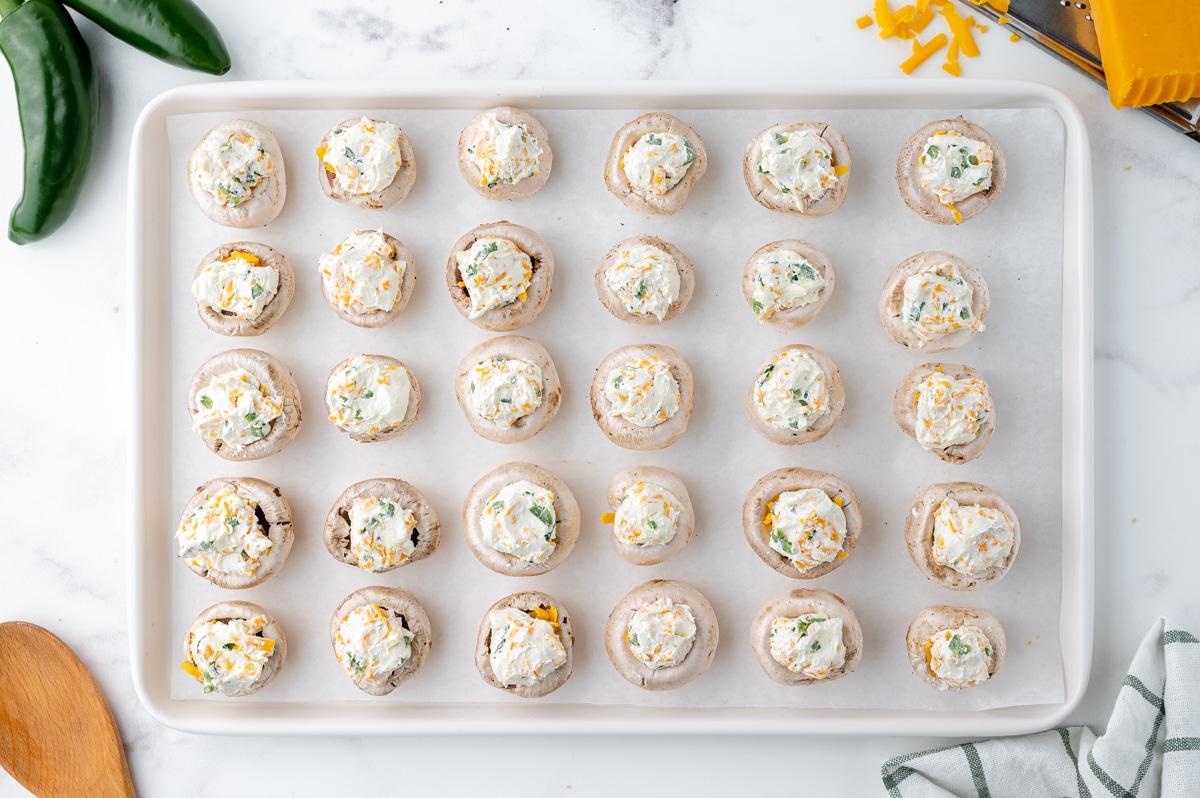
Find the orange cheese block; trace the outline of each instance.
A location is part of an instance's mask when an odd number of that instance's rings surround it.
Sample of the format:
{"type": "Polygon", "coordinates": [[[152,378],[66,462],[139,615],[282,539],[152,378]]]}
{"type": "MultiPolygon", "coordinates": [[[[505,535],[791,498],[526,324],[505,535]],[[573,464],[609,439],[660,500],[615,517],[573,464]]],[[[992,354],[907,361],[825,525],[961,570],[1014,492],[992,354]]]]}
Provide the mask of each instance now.
{"type": "Polygon", "coordinates": [[[1189,99],[1200,95],[1200,0],[1155,0],[1152,4],[1131,0],[1092,0],[1090,10],[1094,20],[1111,101],[1115,107],[1141,106],[1189,99]]]}

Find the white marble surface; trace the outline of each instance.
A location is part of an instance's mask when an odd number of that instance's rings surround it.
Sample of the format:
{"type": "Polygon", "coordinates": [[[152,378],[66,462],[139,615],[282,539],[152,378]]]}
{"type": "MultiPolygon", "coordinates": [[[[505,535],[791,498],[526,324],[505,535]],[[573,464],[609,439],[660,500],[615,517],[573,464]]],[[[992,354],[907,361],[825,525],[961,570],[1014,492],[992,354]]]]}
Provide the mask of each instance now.
{"type": "MultiPolygon", "coordinates": [[[[159,91],[204,78],[167,67],[132,51],[85,23],[82,28],[100,66],[105,101],[95,164],[77,214],[52,240],[22,249],[0,241],[0,267],[8,288],[0,334],[0,619],[41,623],[65,639],[92,669],[114,708],[137,786],[143,795],[212,795],[214,764],[260,774],[266,761],[273,795],[320,795],[346,790],[344,773],[390,793],[396,779],[379,775],[383,762],[402,766],[404,783],[416,791],[492,792],[514,753],[530,764],[526,794],[613,795],[647,779],[643,753],[629,757],[632,740],[602,737],[498,739],[248,738],[191,736],[160,727],[138,704],[130,678],[126,624],[125,430],[120,405],[125,390],[124,209],[128,141],[138,110],[159,91]]],[[[1190,576],[1200,549],[1195,513],[1176,506],[1194,493],[1200,435],[1200,344],[1196,336],[1200,296],[1200,147],[1135,111],[1114,112],[1101,89],[1033,48],[995,30],[981,37],[984,56],[963,64],[967,76],[1036,79],[1064,90],[1081,106],[1093,140],[1096,196],[1096,485],[1097,491],[1096,644],[1090,689],[1071,721],[1102,728],[1132,651],[1155,616],[1164,614],[1200,631],[1200,596],[1190,576]]],[[[235,54],[231,79],[429,79],[433,78],[710,79],[894,77],[909,44],[880,40],[852,23],[871,4],[802,0],[758,4],[712,0],[522,3],[442,2],[320,4],[280,0],[203,2],[235,54]],[[355,57],[333,57],[339,44],[355,57]]],[[[653,740],[677,783],[694,795],[753,789],[880,795],[879,765],[890,756],[944,742],[923,738],[869,737],[856,739],[671,737],[653,740]],[[801,750],[806,763],[827,763],[798,777],[789,767],[801,750]]],[[[9,208],[19,196],[20,137],[9,75],[0,73],[0,208],[9,208]]],[[[27,794],[0,772],[0,797],[27,794]]],[[[921,74],[941,75],[933,62],[921,74]]]]}

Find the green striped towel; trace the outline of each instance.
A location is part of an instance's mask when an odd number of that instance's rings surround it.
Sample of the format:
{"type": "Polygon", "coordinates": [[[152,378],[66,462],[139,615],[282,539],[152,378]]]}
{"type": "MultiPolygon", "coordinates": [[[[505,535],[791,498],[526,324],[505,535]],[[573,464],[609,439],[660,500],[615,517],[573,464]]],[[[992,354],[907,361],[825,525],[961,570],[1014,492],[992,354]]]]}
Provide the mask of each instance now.
{"type": "Polygon", "coordinates": [[[899,798],[1028,798],[1032,796],[1077,796],[1081,798],[1136,798],[1162,795],[1166,798],[1200,798],[1200,639],[1159,617],[1140,646],[1123,683],[1105,733],[1098,737],[1086,726],[1063,728],[1019,737],[982,741],[905,755],[884,763],[882,780],[890,795],[899,798]]]}

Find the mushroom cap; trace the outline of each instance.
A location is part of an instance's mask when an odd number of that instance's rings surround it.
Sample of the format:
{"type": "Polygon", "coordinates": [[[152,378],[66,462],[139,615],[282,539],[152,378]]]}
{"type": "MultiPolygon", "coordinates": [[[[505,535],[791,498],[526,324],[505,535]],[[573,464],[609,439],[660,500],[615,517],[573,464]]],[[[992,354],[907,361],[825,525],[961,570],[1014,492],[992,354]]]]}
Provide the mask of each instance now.
{"type": "Polygon", "coordinates": [[[259,316],[253,319],[246,319],[224,311],[219,312],[204,304],[197,302],[198,316],[212,331],[229,336],[257,336],[269,329],[282,315],[289,305],[294,294],[295,284],[294,270],[287,258],[276,250],[264,244],[253,242],[242,241],[223,244],[209,252],[199,264],[195,273],[195,279],[210,265],[223,260],[236,251],[246,252],[259,258],[260,265],[273,267],[279,275],[278,293],[264,307],[259,316]]]}
{"type": "Polygon", "coordinates": [[[440,521],[434,509],[419,490],[404,480],[388,478],[375,478],[358,482],[348,487],[335,501],[327,516],[324,526],[323,535],[325,546],[335,560],[357,567],[358,562],[351,548],[351,533],[349,513],[355,499],[362,497],[388,498],[414,514],[416,521],[416,538],[414,551],[408,558],[394,566],[372,571],[380,574],[432,556],[440,542],[440,521]]]}
{"type": "Polygon", "coordinates": [[[990,488],[980,484],[968,482],[951,482],[930,485],[916,498],[906,520],[905,537],[909,553],[917,567],[930,578],[952,590],[973,590],[998,581],[1008,572],[1016,558],[1020,543],[1020,524],[1014,510],[1004,498],[990,488]],[[946,565],[937,564],[933,556],[933,545],[935,514],[942,501],[949,497],[962,505],[977,505],[1001,511],[1011,521],[1013,536],[1011,551],[1002,562],[973,574],[963,574],[946,565]]]}
{"type": "Polygon", "coordinates": [[[220,225],[245,229],[264,226],[274,220],[282,209],[286,198],[286,171],[281,149],[274,135],[264,126],[252,120],[234,119],[220,123],[209,130],[193,150],[188,163],[188,182],[192,195],[202,212],[211,220],[220,225]],[[201,157],[203,141],[212,136],[228,136],[233,133],[247,133],[257,140],[271,160],[274,167],[272,173],[262,178],[247,198],[234,207],[218,203],[214,197],[202,188],[194,177],[194,167],[201,157]]]}
{"type": "MultiPolygon", "coordinates": [[[[365,313],[359,313],[343,306],[332,293],[323,278],[318,280],[323,295],[327,303],[341,319],[361,328],[380,328],[394,321],[407,306],[415,289],[416,273],[416,262],[412,252],[398,239],[380,230],[382,237],[395,249],[395,260],[402,261],[406,264],[395,304],[390,310],[373,309],[365,313]]],[[[369,231],[355,230],[354,235],[369,231]]]]}
{"type": "Polygon", "coordinates": [[[761,205],[769,210],[811,217],[820,217],[830,213],[841,205],[847,192],[852,162],[850,150],[843,136],[835,127],[823,122],[795,122],[775,124],[759,132],[748,145],[743,161],[743,177],[751,196],[761,205]],[[781,192],[765,175],[759,172],[757,166],[762,156],[762,141],[770,134],[807,131],[821,137],[829,144],[832,151],[832,163],[834,167],[844,166],[849,169],[816,200],[802,197],[803,210],[796,208],[789,197],[781,192]]]}
{"type": "Polygon", "coordinates": [[[272,421],[270,432],[263,438],[243,446],[229,445],[219,438],[215,440],[201,439],[210,450],[224,459],[234,461],[249,461],[263,458],[281,451],[299,432],[302,414],[298,385],[289,370],[276,358],[264,351],[248,348],[226,350],[209,359],[194,374],[189,385],[187,403],[189,414],[194,418],[198,410],[197,395],[213,378],[241,368],[257,377],[270,393],[281,398],[281,415],[272,421]]]}
{"type": "Polygon", "coordinates": [[[754,428],[771,442],[783,445],[796,445],[814,442],[826,436],[833,428],[842,414],[845,404],[844,390],[838,367],[826,354],[812,347],[799,344],[791,344],[775,350],[758,370],[748,392],[746,402],[747,413],[754,428]],[[811,356],[826,375],[829,394],[829,412],[821,416],[806,430],[797,430],[779,427],[766,421],[759,406],[755,400],[755,389],[757,382],[766,366],[789,351],[803,352],[811,356]]]}
{"type": "Polygon", "coordinates": [[[547,469],[529,463],[511,462],[497,468],[480,478],[470,489],[463,506],[463,525],[468,545],[475,556],[488,568],[498,573],[510,576],[534,576],[549,572],[566,560],[577,542],[580,529],[580,513],[576,499],[565,483],[547,469]],[[555,529],[555,549],[543,563],[533,563],[492,548],[484,540],[481,519],[484,508],[489,499],[509,484],[521,480],[526,480],[554,493],[555,529]]]}
{"type": "Polygon", "coordinates": [[[189,627],[183,641],[184,660],[196,665],[192,659],[190,643],[199,628],[209,621],[227,621],[236,619],[248,621],[260,615],[266,617],[267,623],[262,632],[262,637],[275,640],[275,645],[260,675],[259,679],[244,689],[233,693],[221,694],[230,697],[240,697],[252,694],[263,688],[282,670],[286,658],[287,642],[282,628],[269,612],[257,604],[244,601],[225,601],[213,605],[201,612],[189,627]]]}
{"type": "MultiPolygon", "coordinates": [[[[416,377],[412,370],[402,362],[388,356],[375,354],[362,354],[363,357],[402,368],[408,377],[410,393],[405,414],[400,424],[374,433],[367,433],[338,428],[355,441],[366,443],[383,441],[398,437],[408,430],[416,420],[421,404],[421,390],[416,377]]],[[[336,374],[346,368],[354,356],[341,361],[331,369],[327,382],[336,374]]],[[[326,392],[324,400],[327,411],[332,415],[333,411],[326,392]]]]}
{"type": "Polygon", "coordinates": [[[896,267],[885,282],[879,305],[879,315],[884,328],[896,342],[911,349],[927,353],[942,352],[962,346],[976,334],[976,330],[966,327],[929,342],[924,341],[906,326],[903,319],[904,287],[908,278],[925,270],[943,263],[952,263],[973,290],[971,313],[981,321],[986,320],[990,306],[990,297],[987,284],[978,270],[961,258],[943,251],[927,251],[909,257],[896,267]]]}
{"type": "Polygon", "coordinates": [[[993,654],[988,667],[989,678],[997,672],[1006,654],[1006,638],[1002,624],[992,613],[980,608],[962,608],[943,605],[935,605],[922,610],[909,626],[906,637],[906,645],[911,666],[915,674],[928,684],[943,690],[959,691],[969,687],[950,683],[936,677],[930,669],[925,657],[925,643],[940,630],[970,625],[982,630],[991,644],[993,654]]]}
{"type": "Polygon", "coordinates": [[[719,640],[719,631],[716,614],[711,604],[701,592],[689,584],[675,580],[652,580],[636,587],[623,597],[610,614],[605,630],[605,646],[611,662],[619,674],[633,685],[649,691],[676,689],[694,680],[707,670],[715,655],[719,640]],[[628,626],[637,610],[661,598],[669,598],[674,604],[684,604],[690,607],[696,626],[696,635],[692,647],[679,664],[653,669],[643,663],[632,653],[627,638],[628,626]]]}
{"type": "Polygon", "coordinates": [[[475,661],[478,670],[485,682],[494,687],[524,698],[540,698],[560,688],[571,676],[573,665],[573,648],[574,638],[569,615],[563,605],[547,594],[536,591],[526,591],[512,594],[495,602],[484,614],[477,637],[475,661]],[[526,612],[539,607],[545,609],[556,608],[558,612],[558,636],[565,649],[566,657],[564,664],[532,685],[504,685],[496,678],[490,664],[490,646],[491,630],[489,620],[490,613],[509,607],[526,612]]]}
{"type": "Polygon", "coordinates": [[[619,473],[610,481],[607,492],[607,501],[613,512],[617,509],[627,492],[639,481],[661,486],[671,492],[680,502],[683,508],[679,518],[678,530],[673,538],[665,545],[657,544],[642,546],[631,545],[620,540],[615,533],[615,526],[610,535],[614,548],[619,556],[634,565],[653,565],[663,562],[679,553],[689,542],[695,528],[695,511],[685,484],[677,475],[666,469],[653,466],[637,466],[619,473]]]}
{"type": "MultiPolygon", "coordinates": [[[[401,166],[391,183],[380,190],[363,194],[353,194],[344,189],[318,156],[318,180],[325,195],[336,201],[363,209],[376,210],[386,209],[400,202],[408,196],[415,182],[417,174],[415,154],[408,136],[398,126],[401,166]]],[[[339,123],[323,136],[320,147],[327,147],[334,129],[353,126],[359,122],[362,117],[352,117],[339,123]]],[[[371,119],[377,123],[385,120],[371,119]]]]}
{"type": "Polygon", "coordinates": [[[460,135],[458,146],[458,163],[462,176],[471,188],[486,199],[503,200],[529,196],[541,189],[549,178],[553,164],[553,154],[548,131],[532,114],[513,106],[500,106],[482,112],[469,120],[460,135]],[[536,138],[542,151],[538,161],[539,174],[525,178],[515,183],[500,183],[490,188],[481,182],[482,174],[467,151],[472,144],[487,115],[494,113],[498,122],[511,125],[524,125],[527,131],[536,138]]]}
{"type": "Polygon", "coordinates": [[[845,676],[854,671],[861,658],[863,643],[861,627],[853,611],[841,597],[831,592],[814,589],[796,589],[765,604],[753,622],[750,633],[751,646],[759,663],[768,677],[777,683],[787,686],[801,686],[827,683],[845,676]],[[770,645],[773,621],[780,617],[796,617],[809,613],[818,613],[831,618],[840,618],[843,622],[842,640],[846,650],[844,665],[831,670],[824,679],[816,679],[803,672],[794,672],[773,657],[770,645]]]}
{"type": "Polygon", "coordinates": [[[695,285],[695,274],[693,265],[684,253],[672,244],[656,237],[647,235],[640,235],[617,242],[602,258],[595,273],[594,282],[597,295],[604,307],[617,319],[635,324],[652,325],[663,323],[672,319],[683,311],[693,296],[695,285]],[[607,284],[605,273],[614,263],[622,250],[640,244],[656,247],[670,255],[675,261],[679,277],[679,292],[677,298],[669,305],[662,321],[652,314],[645,315],[630,312],[607,284]]]}
{"type": "Polygon", "coordinates": [[[418,600],[411,592],[395,587],[369,586],[352,592],[336,608],[330,620],[330,640],[336,656],[338,632],[344,619],[355,609],[372,604],[392,610],[402,618],[403,626],[414,634],[411,643],[411,655],[386,681],[376,682],[348,674],[356,686],[368,695],[379,696],[391,693],[395,688],[415,675],[424,663],[432,644],[431,626],[427,614],[418,600]]]}
{"type": "Polygon", "coordinates": [[[767,244],[761,247],[751,255],[743,272],[742,289],[747,302],[753,312],[754,292],[757,275],[758,260],[774,251],[785,250],[796,252],[817,268],[826,283],[826,287],[821,291],[817,301],[803,306],[777,311],[762,322],[784,329],[796,329],[813,321],[826,306],[833,293],[835,286],[835,272],[827,255],[812,244],[798,239],[786,239],[767,244]]]}
{"type": "Polygon", "coordinates": [[[290,552],[294,538],[290,505],[278,487],[261,479],[249,477],[214,478],[199,486],[181,514],[177,529],[196,508],[227,488],[232,488],[241,498],[254,501],[260,510],[254,514],[272,546],[260,562],[255,574],[248,576],[232,574],[187,564],[190,570],[220,587],[228,589],[243,589],[263,583],[283,566],[290,552]]]}
{"type": "Polygon", "coordinates": [[[897,161],[896,180],[902,197],[908,207],[926,220],[941,224],[956,224],[953,210],[942,203],[936,195],[922,187],[920,180],[920,159],[928,139],[938,132],[954,132],[972,140],[985,142],[993,149],[992,183],[989,189],[955,203],[963,222],[981,213],[1001,192],[1006,181],[1006,166],[1004,154],[996,141],[984,128],[959,116],[953,119],[941,120],[929,123],[912,135],[902,149],[897,161]]]}
{"type": "MultiPolygon", "coordinates": [[[[920,385],[940,367],[945,374],[956,380],[975,378],[987,385],[980,373],[969,366],[960,364],[938,363],[927,363],[916,367],[905,376],[893,397],[893,411],[896,422],[909,436],[916,440],[915,427],[917,420],[917,405],[914,399],[920,385]]],[[[955,464],[966,463],[981,456],[995,429],[996,412],[994,408],[980,426],[979,432],[975,439],[969,442],[929,450],[936,456],[944,461],[955,464]]],[[[990,389],[986,389],[990,397],[990,389]]]]}
{"type": "Polygon", "coordinates": [[[528,440],[546,427],[555,416],[561,403],[562,387],[556,368],[547,350],[534,340],[518,335],[508,335],[486,340],[471,349],[459,364],[455,380],[455,393],[468,424],[478,435],[493,442],[509,444],[528,440]],[[501,356],[511,359],[521,359],[536,363],[542,371],[542,400],[540,405],[505,429],[479,415],[473,406],[470,387],[470,374],[475,365],[491,356],[501,356]]]}
{"type": "Polygon", "coordinates": [[[670,114],[655,112],[645,114],[627,123],[618,130],[612,141],[605,165],[604,178],[608,190],[626,205],[636,210],[656,215],[674,214],[682,208],[692,190],[707,169],[707,157],[703,141],[698,133],[685,123],[670,114]],[[692,147],[695,157],[681,181],[662,195],[641,193],[629,183],[621,164],[624,155],[641,136],[653,132],[664,132],[678,135],[686,139],[692,147]]]}
{"type": "Polygon", "coordinates": [[[549,245],[531,229],[502,220],[494,223],[482,224],[467,232],[456,241],[447,262],[446,281],[451,299],[460,314],[478,327],[493,332],[508,332],[532,322],[542,311],[551,293],[554,271],[554,258],[549,245]],[[531,284],[527,291],[527,298],[501,307],[493,307],[474,319],[470,319],[471,301],[462,280],[456,257],[457,253],[468,250],[479,238],[505,238],[530,257],[532,268],[531,284]]]}
{"type": "Polygon", "coordinates": [[[803,468],[792,467],[775,470],[760,478],[751,489],[743,505],[743,531],[752,550],[767,564],[783,575],[797,579],[810,579],[822,576],[836,569],[851,556],[862,534],[862,516],[857,497],[845,482],[832,474],[803,468]],[[783,555],[769,546],[769,535],[763,521],[769,503],[785,492],[809,489],[821,489],[832,499],[842,498],[841,506],[846,520],[846,534],[843,544],[844,557],[837,557],[830,562],[822,563],[802,571],[783,555]]]}
{"type": "Polygon", "coordinates": [[[611,441],[624,448],[643,451],[661,449],[671,445],[685,433],[694,404],[694,381],[690,367],[681,355],[672,348],[657,344],[637,344],[619,348],[608,355],[597,368],[590,393],[593,416],[600,428],[611,441]],[[667,362],[670,372],[678,384],[680,393],[680,407],[672,417],[654,427],[640,427],[623,418],[610,414],[611,406],[605,393],[605,386],[609,372],[620,367],[629,360],[638,357],[655,357],[667,362]]]}

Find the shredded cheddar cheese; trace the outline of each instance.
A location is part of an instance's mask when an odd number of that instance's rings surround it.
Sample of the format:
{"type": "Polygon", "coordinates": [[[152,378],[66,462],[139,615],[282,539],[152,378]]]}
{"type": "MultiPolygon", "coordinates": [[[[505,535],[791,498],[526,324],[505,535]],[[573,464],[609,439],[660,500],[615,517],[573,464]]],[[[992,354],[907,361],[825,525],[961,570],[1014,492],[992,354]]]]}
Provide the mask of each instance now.
{"type": "MultiPolygon", "coordinates": [[[[882,39],[895,38],[913,41],[912,52],[899,66],[905,74],[910,74],[948,45],[942,70],[956,77],[961,76],[960,53],[971,59],[981,54],[972,31],[986,32],[988,26],[976,23],[974,17],[961,15],[955,8],[951,0],[917,0],[893,10],[887,0],[873,0],[874,22],[882,39]],[[949,31],[938,33],[923,44],[917,38],[936,17],[942,17],[949,31]]],[[[977,6],[987,5],[1002,15],[1009,10],[1009,0],[970,0],[977,6]]],[[[871,27],[870,14],[855,20],[859,30],[871,27]]],[[[1004,25],[1011,21],[1009,17],[1000,17],[999,22],[1004,25]]]]}

